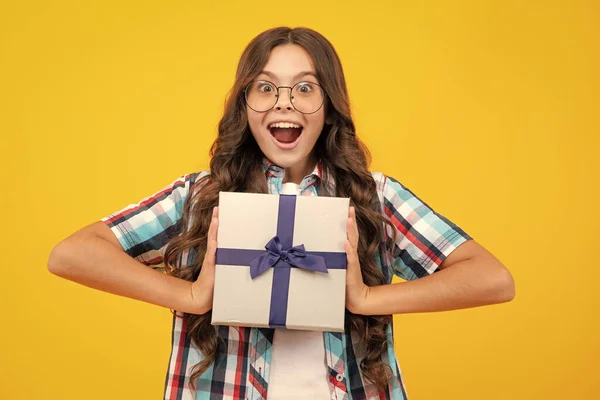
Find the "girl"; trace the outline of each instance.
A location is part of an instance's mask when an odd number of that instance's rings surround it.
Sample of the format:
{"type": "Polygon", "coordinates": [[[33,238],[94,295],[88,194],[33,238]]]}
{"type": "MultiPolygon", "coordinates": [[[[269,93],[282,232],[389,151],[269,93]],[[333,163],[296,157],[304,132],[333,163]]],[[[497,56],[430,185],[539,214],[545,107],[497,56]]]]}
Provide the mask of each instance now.
{"type": "Polygon", "coordinates": [[[211,151],[210,172],[193,173],[183,176],[159,192],[80,230],[57,245],[50,255],[48,266],[52,273],[97,289],[175,309],[173,324],[173,344],[164,395],[164,399],[327,399],[407,399],[394,349],[391,314],[449,310],[510,301],[514,295],[514,283],[508,269],[457,226],[434,211],[400,183],[387,175],[368,171],[368,152],[355,133],[342,65],[331,43],[312,29],[283,27],[265,31],[252,40],[241,56],[234,84],[211,151]],[[210,326],[218,223],[218,192],[231,191],[278,194],[285,188],[301,195],[350,197],[351,201],[347,230],[346,328],[344,333],[318,332],[210,326]],[[393,273],[406,280],[403,284],[391,284],[393,273]]]}

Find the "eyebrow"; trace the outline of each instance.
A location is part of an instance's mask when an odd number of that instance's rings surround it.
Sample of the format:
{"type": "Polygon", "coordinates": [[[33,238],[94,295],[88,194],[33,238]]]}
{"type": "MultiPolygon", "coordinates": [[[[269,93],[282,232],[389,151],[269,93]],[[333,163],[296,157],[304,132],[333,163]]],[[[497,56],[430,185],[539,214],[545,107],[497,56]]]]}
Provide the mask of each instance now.
{"type": "MultiPolygon", "coordinates": [[[[298,79],[297,78],[309,75],[313,76],[316,79],[318,79],[315,73],[311,71],[303,71],[293,76],[292,80],[298,79]]],[[[268,76],[274,79],[277,79],[277,75],[269,71],[264,71],[264,70],[260,72],[260,73],[268,76]]]]}

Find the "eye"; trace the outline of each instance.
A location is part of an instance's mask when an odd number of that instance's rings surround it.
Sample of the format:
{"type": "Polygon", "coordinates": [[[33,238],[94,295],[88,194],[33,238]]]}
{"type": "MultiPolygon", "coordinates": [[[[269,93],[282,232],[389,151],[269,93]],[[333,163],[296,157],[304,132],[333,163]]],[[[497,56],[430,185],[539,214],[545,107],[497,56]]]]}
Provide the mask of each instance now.
{"type": "Polygon", "coordinates": [[[314,89],[314,85],[310,83],[306,82],[301,82],[303,83],[299,83],[298,86],[297,91],[301,93],[309,93],[313,91],[314,89]]]}
{"type": "Polygon", "coordinates": [[[259,82],[258,85],[258,90],[261,92],[266,93],[270,93],[274,91],[275,91],[275,89],[271,84],[264,82],[259,82]]]}

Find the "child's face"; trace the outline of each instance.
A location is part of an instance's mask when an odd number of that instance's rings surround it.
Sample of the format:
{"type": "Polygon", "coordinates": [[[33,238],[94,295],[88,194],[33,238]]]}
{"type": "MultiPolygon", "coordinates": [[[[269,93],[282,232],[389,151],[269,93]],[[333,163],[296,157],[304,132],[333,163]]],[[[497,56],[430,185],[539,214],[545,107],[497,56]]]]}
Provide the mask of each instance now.
{"type": "MultiPolygon", "coordinates": [[[[312,152],[314,146],[323,128],[325,120],[325,105],[321,106],[319,110],[311,114],[304,114],[295,109],[290,102],[291,89],[280,88],[278,101],[273,108],[266,112],[258,112],[247,106],[248,120],[250,129],[261,150],[266,157],[276,164],[287,169],[291,168],[298,173],[310,173],[316,161],[312,152]],[[274,123],[283,122],[291,123],[296,125],[274,123]]],[[[268,61],[260,75],[255,79],[271,82],[277,86],[286,86],[291,87],[300,82],[313,82],[319,84],[311,58],[301,46],[288,44],[275,47],[272,51],[268,61]]],[[[309,84],[305,87],[297,85],[294,105],[301,109],[304,105],[304,96],[310,96],[311,91],[320,89],[309,84]]],[[[266,97],[270,92],[273,96],[277,90],[268,84],[262,84],[258,88],[255,96],[266,97]]]]}

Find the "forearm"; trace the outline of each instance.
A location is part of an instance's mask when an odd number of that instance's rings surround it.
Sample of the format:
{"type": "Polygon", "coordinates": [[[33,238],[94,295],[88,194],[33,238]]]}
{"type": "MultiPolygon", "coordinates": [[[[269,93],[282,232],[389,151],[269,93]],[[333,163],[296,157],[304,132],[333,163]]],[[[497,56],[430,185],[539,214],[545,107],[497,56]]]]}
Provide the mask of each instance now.
{"type": "Polygon", "coordinates": [[[468,308],[511,301],[514,296],[514,283],[509,272],[502,265],[481,265],[477,259],[469,259],[458,263],[429,276],[410,281],[373,287],[369,288],[363,307],[360,313],[364,315],[379,315],[444,311],[468,308]]]}
{"type": "Polygon", "coordinates": [[[123,251],[102,238],[93,235],[86,235],[74,236],[61,243],[53,250],[48,263],[48,269],[53,273],[59,276],[95,289],[165,307],[170,309],[187,312],[190,306],[191,288],[191,282],[176,278],[154,270],[132,258],[123,251]]]}

